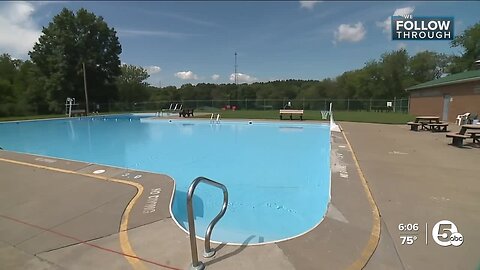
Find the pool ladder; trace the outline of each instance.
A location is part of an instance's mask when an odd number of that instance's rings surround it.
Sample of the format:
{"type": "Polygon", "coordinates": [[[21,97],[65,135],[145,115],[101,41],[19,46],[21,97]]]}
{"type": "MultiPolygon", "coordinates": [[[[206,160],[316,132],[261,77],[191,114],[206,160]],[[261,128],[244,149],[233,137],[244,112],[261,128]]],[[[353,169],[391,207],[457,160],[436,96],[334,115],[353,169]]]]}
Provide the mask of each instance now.
{"type": "Polygon", "coordinates": [[[214,123],[219,124],[220,122],[220,114],[218,114],[216,115],[216,119],[214,119],[214,113],[211,114],[210,123],[212,124],[214,123]]]}
{"type": "Polygon", "coordinates": [[[215,255],[215,250],[210,248],[210,240],[213,229],[217,222],[222,218],[225,213],[227,209],[228,201],[228,192],[226,187],[222,184],[204,177],[197,177],[191,184],[188,190],[187,199],[188,222],[192,260],[192,264],[189,269],[196,270],[201,270],[205,269],[204,263],[198,260],[197,245],[196,246],[195,228],[193,208],[193,200],[192,200],[194,192],[198,184],[202,182],[221,189],[224,197],[221,211],[215,217],[211,222],[207,228],[205,235],[205,251],[202,257],[209,258],[215,255]]]}

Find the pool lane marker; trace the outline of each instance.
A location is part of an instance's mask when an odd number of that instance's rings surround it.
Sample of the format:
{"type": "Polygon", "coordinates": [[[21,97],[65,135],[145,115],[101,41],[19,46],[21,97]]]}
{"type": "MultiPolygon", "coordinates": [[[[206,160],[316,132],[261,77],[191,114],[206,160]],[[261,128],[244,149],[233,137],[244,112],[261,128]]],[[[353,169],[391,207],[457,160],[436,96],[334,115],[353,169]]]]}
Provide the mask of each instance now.
{"type": "Polygon", "coordinates": [[[361,180],[363,187],[372,210],[372,229],[369,240],[363,249],[361,254],[359,258],[346,269],[363,269],[366,265],[372,256],[376,249],[378,245],[380,237],[380,214],[378,208],[375,201],[373,197],[367,181],[360,167],[358,160],[348,139],[344,132],[342,132],[345,140],[348,146],[351,151],[352,157],[357,168],[357,171],[361,180]]]}
{"type": "Polygon", "coordinates": [[[114,182],[129,185],[135,187],[137,191],[136,195],[130,201],[122,214],[122,218],[119,230],[119,239],[122,252],[116,251],[98,246],[79,239],[45,228],[9,217],[0,214],[0,216],[10,220],[47,231],[64,237],[69,238],[84,244],[104,250],[123,255],[130,264],[135,270],[141,270],[148,269],[142,262],[142,261],[166,268],[175,270],[179,269],[165,265],[164,265],[138,257],[134,251],[129,241],[128,234],[128,228],[129,216],[133,207],[142,194],[144,189],[142,185],[138,183],[129,181],[111,178],[104,176],[87,174],[63,169],[50,167],[42,165],[35,164],[13,160],[2,158],[0,158],[0,161],[42,169],[63,173],[88,177],[100,180],[114,182]]]}

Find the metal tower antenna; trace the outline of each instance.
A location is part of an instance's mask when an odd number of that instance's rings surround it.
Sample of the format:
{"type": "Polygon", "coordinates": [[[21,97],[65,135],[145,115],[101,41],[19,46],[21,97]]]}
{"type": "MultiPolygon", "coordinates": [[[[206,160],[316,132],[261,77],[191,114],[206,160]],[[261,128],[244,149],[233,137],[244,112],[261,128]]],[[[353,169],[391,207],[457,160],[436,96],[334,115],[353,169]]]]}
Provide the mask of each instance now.
{"type": "Polygon", "coordinates": [[[234,77],[235,85],[237,85],[237,52],[235,52],[235,57],[234,72],[234,77]]]}

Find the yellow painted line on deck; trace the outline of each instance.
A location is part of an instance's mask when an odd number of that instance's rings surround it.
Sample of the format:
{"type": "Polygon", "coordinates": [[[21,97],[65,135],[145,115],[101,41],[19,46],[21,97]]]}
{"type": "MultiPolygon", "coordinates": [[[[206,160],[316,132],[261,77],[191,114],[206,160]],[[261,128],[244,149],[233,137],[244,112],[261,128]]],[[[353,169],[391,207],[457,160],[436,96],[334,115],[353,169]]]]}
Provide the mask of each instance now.
{"type": "Polygon", "coordinates": [[[357,260],[350,265],[347,269],[363,269],[366,265],[372,256],[376,249],[378,245],[380,236],[380,216],[379,212],[378,207],[375,202],[370,189],[368,185],[367,181],[361,169],[357,158],[349,141],[344,132],[342,133],[351,151],[353,159],[357,168],[357,171],[361,180],[363,187],[372,210],[372,230],[369,239],[360,256],[357,260]]]}
{"type": "Polygon", "coordinates": [[[124,256],[126,259],[135,270],[143,270],[147,269],[145,265],[139,259],[135,258],[138,257],[134,251],[129,241],[128,234],[127,232],[128,228],[129,216],[134,205],[139,198],[142,194],[144,189],[142,185],[138,183],[129,181],[111,178],[104,176],[87,174],[68,170],[41,165],[2,158],[0,158],[0,161],[42,169],[63,173],[76,175],[88,177],[100,180],[114,182],[129,185],[135,187],[137,190],[137,192],[133,199],[129,202],[122,216],[119,234],[120,246],[124,254],[125,253],[131,256],[124,256]]]}

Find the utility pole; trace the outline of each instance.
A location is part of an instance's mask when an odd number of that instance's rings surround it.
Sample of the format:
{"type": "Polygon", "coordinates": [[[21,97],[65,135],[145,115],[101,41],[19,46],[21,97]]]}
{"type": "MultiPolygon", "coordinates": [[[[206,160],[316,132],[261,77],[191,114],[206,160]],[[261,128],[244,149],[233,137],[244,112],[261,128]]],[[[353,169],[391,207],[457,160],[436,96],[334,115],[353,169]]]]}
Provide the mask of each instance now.
{"type": "Polygon", "coordinates": [[[234,77],[235,85],[237,85],[237,52],[235,52],[235,56],[234,71],[234,77]]]}
{"type": "Polygon", "coordinates": [[[83,67],[84,83],[85,99],[86,105],[85,109],[86,107],[86,116],[88,116],[89,112],[88,100],[87,85],[86,75],[85,62],[82,62],[83,67]]]}
{"type": "MultiPolygon", "coordinates": [[[[236,99],[239,99],[238,89],[237,82],[238,84],[237,71],[237,52],[235,52],[235,56],[234,69],[234,78],[236,99]]],[[[229,99],[229,104],[230,102],[230,97],[229,99]]]]}

